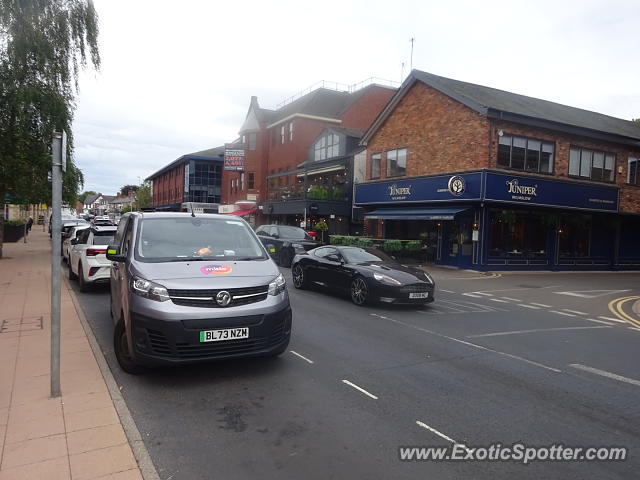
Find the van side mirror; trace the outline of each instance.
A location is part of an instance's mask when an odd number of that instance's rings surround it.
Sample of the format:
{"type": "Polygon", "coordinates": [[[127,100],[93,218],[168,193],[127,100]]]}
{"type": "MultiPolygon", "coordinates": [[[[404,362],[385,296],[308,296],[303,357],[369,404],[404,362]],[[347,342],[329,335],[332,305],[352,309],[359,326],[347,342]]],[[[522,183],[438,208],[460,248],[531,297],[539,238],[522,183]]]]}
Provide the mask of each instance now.
{"type": "Polygon", "coordinates": [[[120,253],[120,247],[117,245],[109,245],[107,249],[107,251],[106,258],[111,261],[116,262],[125,262],[126,260],[126,256],[121,254],[120,253]]]}

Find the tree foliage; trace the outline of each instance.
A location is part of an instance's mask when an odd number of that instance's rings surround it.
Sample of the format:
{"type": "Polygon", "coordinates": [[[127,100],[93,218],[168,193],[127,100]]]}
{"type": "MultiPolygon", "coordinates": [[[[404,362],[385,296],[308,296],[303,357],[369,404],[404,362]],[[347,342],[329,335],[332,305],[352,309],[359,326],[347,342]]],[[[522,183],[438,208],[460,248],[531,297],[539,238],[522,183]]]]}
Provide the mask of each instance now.
{"type": "MultiPolygon", "coordinates": [[[[26,203],[50,203],[51,189],[48,179],[50,168],[50,142],[54,131],[65,131],[67,135],[67,170],[63,178],[63,200],[71,205],[76,201],[78,188],[84,183],[82,173],[72,162],[73,138],[71,128],[78,85],[78,74],[89,62],[97,69],[100,64],[98,45],[98,18],[91,0],[0,0],[0,113],[0,208],[4,205],[5,194],[11,194],[26,203]]],[[[0,258],[2,255],[2,219],[0,215],[0,258]]]]}
{"type": "Polygon", "coordinates": [[[97,193],[93,191],[85,191],[78,195],[78,201],[84,203],[84,200],[88,197],[97,193]]]}
{"type": "Polygon", "coordinates": [[[123,196],[129,196],[130,193],[134,193],[139,189],[139,185],[124,185],[120,190],[119,194],[123,196]]]}
{"type": "Polygon", "coordinates": [[[135,198],[136,200],[136,206],[138,210],[150,207],[152,203],[151,192],[151,186],[149,182],[145,182],[144,184],[140,186],[136,192],[135,198]]]}

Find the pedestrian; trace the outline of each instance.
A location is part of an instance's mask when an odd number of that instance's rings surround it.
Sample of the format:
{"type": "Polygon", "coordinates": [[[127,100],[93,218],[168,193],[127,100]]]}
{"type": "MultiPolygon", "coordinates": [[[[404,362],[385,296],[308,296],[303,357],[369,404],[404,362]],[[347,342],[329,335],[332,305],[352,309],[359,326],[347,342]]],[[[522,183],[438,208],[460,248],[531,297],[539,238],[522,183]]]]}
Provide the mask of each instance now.
{"type": "Polygon", "coordinates": [[[29,217],[26,225],[27,235],[28,235],[32,227],[34,221],[33,220],[31,217],[29,217]]]}

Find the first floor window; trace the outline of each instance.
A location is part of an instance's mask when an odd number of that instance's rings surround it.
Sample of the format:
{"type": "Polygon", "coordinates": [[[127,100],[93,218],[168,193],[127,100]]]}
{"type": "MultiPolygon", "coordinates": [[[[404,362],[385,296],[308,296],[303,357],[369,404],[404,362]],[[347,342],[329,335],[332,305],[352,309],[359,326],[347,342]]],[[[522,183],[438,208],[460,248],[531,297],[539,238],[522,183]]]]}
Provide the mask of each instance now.
{"type": "Polygon", "coordinates": [[[569,176],[585,178],[597,181],[614,182],[615,157],[613,153],[598,151],[576,147],[571,147],[569,159],[569,176]]]}
{"type": "Polygon", "coordinates": [[[254,189],[254,174],[253,172],[249,172],[248,175],[248,189],[254,189]]]}
{"type": "Polygon", "coordinates": [[[387,152],[386,156],[387,164],[387,170],[386,175],[387,177],[402,176],[406,175],[407,159],[407,148],[392,150],[387,152]]]}
{"type": "Polygon", "coordinates": [[[372,160],[371,175],[371,179],[376,179],[380,178],[381,174],[380,170],[381,168],[381,154],[377,153],[379,154],[373,154],[371,158],[372,160]]]}
{"type": "Polygon", "coordinates": [[[293,141],[293,132],[294,126],[293,121],[289,123],[289,141],[293,141]]]}
{"type": "Polygon", "coordinates": [[[553,167],[554,143],[510,135],[502,135],[499,139],[497,165],[501,167],[531,172],[542,173],[553,173],[553,167]]]}
{"type": "Polygon", "coordinates": [[[245,175],[243,171],[241,174],[240,172],[240,191],[244,191],[245,179],[245,175]]]}
{"type": "Polygon", "coordinates": [[[640,176],[639,159],[636,157],[629,157],[628,162],[628,174],[627,183],[640,186],[640,176]]]}
{"type": "Polygon", "coordinates": [[[257,134],[255,133],[249,133],[248,136],[248,146],[249,150],[254,151],[256,150],[257,138],[257,134]]]}
{"type": "Polygon", "coordinates": [[[283,124],[281,127],[281,144],[284,144],[285,142],[285,127],[283,124]]]}

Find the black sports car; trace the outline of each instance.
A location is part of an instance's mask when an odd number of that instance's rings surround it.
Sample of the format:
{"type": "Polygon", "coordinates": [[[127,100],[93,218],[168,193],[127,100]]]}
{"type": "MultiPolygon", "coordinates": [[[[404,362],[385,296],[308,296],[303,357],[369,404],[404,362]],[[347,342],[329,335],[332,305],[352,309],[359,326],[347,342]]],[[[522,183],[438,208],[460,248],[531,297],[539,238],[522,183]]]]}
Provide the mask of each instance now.
{"type": "Polygon", "coordinates": [[[431,276],[423,270],[413,267],[402,265],[379,250],[372,248],[365,248],[349,246],[323,246],[295,256],[292,265],[292,275],[295,288],[302,289],[307,288],[313,284],[319,284],[328,288],[350,294],[352,301],[357,305],[363,305],[371,301],[376,301],[395,304],[425,304],[433,301],[435,284],[431,276]]]}
{"type": "Polygon", "coordinates": [[[256,233],[271,256],[278,265],[286,267],[290,267],[293,259],[296,254],[305,252],[319,246],[320,242],[315,241],[305,230],[299,227],[279,225],[264,225],[256,228],[256,233]]]}

